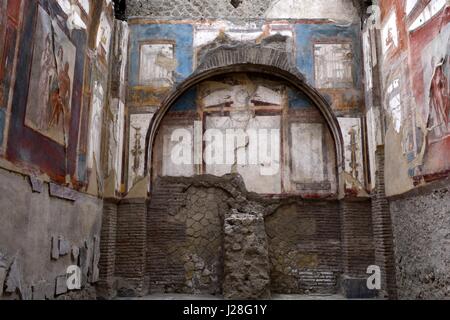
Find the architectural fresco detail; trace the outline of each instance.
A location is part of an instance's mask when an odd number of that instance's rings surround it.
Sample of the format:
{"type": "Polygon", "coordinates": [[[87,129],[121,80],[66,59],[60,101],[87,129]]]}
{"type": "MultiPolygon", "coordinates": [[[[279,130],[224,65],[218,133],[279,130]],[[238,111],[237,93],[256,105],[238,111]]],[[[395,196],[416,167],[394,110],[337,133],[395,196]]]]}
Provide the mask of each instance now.
{"type": "Polygon", "coordinates": [[[449,299],[449,242],[450,108],[450,4],[448,0],[232,0],[0,0],[0,299],[109,299],[157,294],[199,294],[232,299],[270,298],[274,294],[323,294],[353,298],[449,299]],[[378,266],[383,277],[380,290],[367,289],[367,267],[378,266]],[[68,266],[81,276],[79,288],[67,286],[68,266]]]}
{"type": "Polygon", "coordinates": [[[288,85],[251,74],[237,74],[203,82],[197,86],[193,96],[190,92],[181,97],[167,114],[162,126],[154,152],[161,153],[161,158],[157,156],[154,161],[154,176],[190,176],[203,173],[220,176],[231,173],[241,173],[248,190],[265,194],[298,193],[306,195],[329,194],[336,192],[335,153],[330,134],[320,114],[311,102],[300,93],[290,89],[288,85]],[[182,164],[174,163],[172,151],[181,146],[188,153],[187,162],[182,164]],[[182,129],[187,136],[182,138],[177,135],[182,129]],[[284,176],[286,170],[291,173],[284,176]],[[193,161],[200,158],[200,162],[193,161]]]}

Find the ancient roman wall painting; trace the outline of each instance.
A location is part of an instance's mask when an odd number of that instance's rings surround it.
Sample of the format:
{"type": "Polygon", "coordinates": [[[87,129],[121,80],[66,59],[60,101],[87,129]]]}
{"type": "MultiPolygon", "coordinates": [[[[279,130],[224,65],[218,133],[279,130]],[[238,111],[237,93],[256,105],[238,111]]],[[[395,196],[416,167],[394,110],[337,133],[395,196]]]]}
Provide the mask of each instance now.
{"type": "Polygon", "coordinates": [[[383,26],[381,32],[382,50],[383,54],[387,54],[388,52],[389,51],[394,49],[398,47],[398,38],[397,19],[395,11],[391,12],[387,20],[383,26]]]}
{"type": "Polygon", "coordinates": [[[416,128],[412,129],[406,144],[407,149],[414,151],[416,156],[423,156],[422,164],[411,169],[411,176],[422,176],[431,180],[436,176],[449,170],[450,166],[448,159],[450,159],[450,30],[450,7],[441,1],[432,1],[423,11],[410,28],[409,34],[411,47],[410,51],[412,90],[418,112],[412,115],[415,119],[415,126],[421,129],[418,134],[416,128]]]}
{"type": "Polygon", "coordinates": [[[101,159],[100,149],[101,145],[102,125],[103,113],[103,109],[105,98],[105,92],[104,85],[99,81],[94,81],[92,91],[91,108],[89,122],[88,155],[87,162],[88,168],[96,170],[97,174],[100,174],[101,167],[100,163],[101,159]]]}
{"type": "Polygon", "coordinates": [[[353,88],[352,57],[352,47],[351,43],[336,44],[320,43],[314,45],[315,61],[315,72],[316,86],[321,89],[328,88],[353,88]]]}
{"type": "Polygon", "coordinates": [[[158,134],[156,138],[153,161],[153,177],[161,176],[191,176],[197,174],[208,174],[219,176],[231,173],[240,173],[248,190],[263,194],[273,194],[290,193],[314,196],[326,196],[336,192],[336,161],[333,140],[324,119],[318,110],[302,93],[290,89],[288,85],[280,81],[274,81],[259,75],[240,73],[209,79],[189,91],[174,104],[163,120],[158,134]]]}
{"type": "Polygon", "coordinates": [[[346,192],[356,195],[365,188],[365,176],[363,160],[363,144],[362,124],[360,118],[338,118],[344,142],[345,175],[344,176],[346,192]]]}
{"type": "MultiPolygon", "coordinates": [[[[395,176],[396,182],[387,183],[387,194],[391,195],[406,191],[418,184],[435,180],[447,175],[450,168],[449,160],[450,154],[450,124],[449,120],[450,110],[449,87],[450,70],[449,63],[450,41],[450,8],[447,1],[433,0],[428,2],[408,1],[401,4],[389,2],[382,3],[382,11],[386,12],[381,33],[383,50],[382,80],[383,84],[382,90],[383,104],[386,117],[386,164],[387,182],[395,176]],[[397,155],[401,151],[402,157],[397,155]]],[[[370,113],[367,115],[376,119],[377,114],[370,113]]],[[[380,126],[375,122],[372,127],[380,126]]],[[[378,135],[376,130],[374,138],[378,135]]]]}
{"type": "Polygon", "coordinates": [[[140,58],[139,81],[141,85],[147,85],[155,87],[164,87],[171,86],[174,80],[173,76],[173,72],[176,68],[177,64],[174,58],[174,43],[151,43],[145,44],[145,43],[141,45],[140,52],[140,58]]]}
{"type": "Polygon", "coordinates": [[[127,182],[128,190],[130,190],[135,183],[144,176],[145,146],[145,137],[154,114],[155,110],[150,110],[145,113],[140,113],[137,111],[132,112],[129,116],[128,133],[129,133],[128,142],[128,175],[127,182]]]}
{"type": "Polygon", "coordinates": [[[196,57],[193,62],[198,65],[201,59],[201,51],[216,39],[227,38],[232,41],[260,42],[265,37],[272,35],[279,34],[289,38],[289,41],[292,41],[294,33],[293,28],[291,24],[276,22],[260,24],[255,23],[237,24],[227,21],[219,21],[205,24],[199,24],[195,26],[193,43],[196,57]]]}
{"type": "Polygon", "coordinates": [[[111,118],[108,125],[108,135],[109,139],[108,144],[108,161],[107,166],[108,174],[114,172],[116,176],[116,190],[120,190],[122,167],[122,158],[124,143],[124,130],[125,108],[124,103],[118,99],[114,99],[114,100],[110,102],[110,108],[111,118]]]}
{"type": "Polygon", "coordinates": [[[13,70],[15,62],[17,40],[21,7],[22,1],[2,0],[0,3],[0,72],[0,154],[4,153],[4,145],[6,145],[7,119],[8,110],[11,106],[11,91],[13,76],[13,70]]]}
{"type": "Polygon", "coordinates": [[[62,145],[66,144],[70,124],[71,116],[72,90],[73,84],[76,49],[65,33],[61,29],[56,22],[52,20],[46,11],[41,6],[39,8],[33,52],[33,61],[28,95],[33,98],[28,100],[26,111],[25,124],[38,132],[62,145]]]}
{"type": "Polygon", "coordinates": [[[97,38],[96,42],[97,44],[97,48],[99,49],[105,60],[107,60],[109,54],[111,39],[112,28],[111,23],[107,16],[103,11],[100,18],[100,20],[99,27],[97,33],[97,38]]]}

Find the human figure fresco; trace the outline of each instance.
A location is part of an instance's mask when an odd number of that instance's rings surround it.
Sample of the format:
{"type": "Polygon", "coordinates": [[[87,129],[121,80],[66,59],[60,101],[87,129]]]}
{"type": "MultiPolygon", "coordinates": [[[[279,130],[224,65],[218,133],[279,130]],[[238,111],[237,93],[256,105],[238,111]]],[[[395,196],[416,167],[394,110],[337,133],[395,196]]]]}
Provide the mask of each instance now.
{"type": "Polygon", "coordinates": [[[69,74],[69,63],[67,62],[64,63],[64,51],[61,47],[58,52],[59,60],[59,64],[64,66],[64,68],[58,72],[57,83],[56,81],[57,86],[52,90],[50,103],[52,112],[49,127],[56,126],[59,124],[61,117],[64,122],[64,114],[69,111],[70,95],[70,88],[71,82],[69,74]]]}
{"type": "Polygon", "coordinates": [[[427,128],[434,133],[435,138],[440,138],[449,133],[449,123],[450,101],[449,79],[445,72],[445,60],[441,60],[436,66],[431,80],[430,91],[430,99],[429,106],[430,110],[427,128]]]}
{"type": "Polygon", "coordinates": [[[44,50],[41,57],[40,63],[41,71],[39,81],[39,98],[38,103],[42,104],[43,108],[38,108],[43,111],[36,114],[37,118],[36,120],[36,124],[40,130],[44,130],[48,129],[49,125],[48,120],[51,114],[51,110],[49,107],[51,100],[50,88],[56,77],[56,73],[55,62],[53,54],[53,47],[50,33],[45,37],[45,45],[44,50]]]}

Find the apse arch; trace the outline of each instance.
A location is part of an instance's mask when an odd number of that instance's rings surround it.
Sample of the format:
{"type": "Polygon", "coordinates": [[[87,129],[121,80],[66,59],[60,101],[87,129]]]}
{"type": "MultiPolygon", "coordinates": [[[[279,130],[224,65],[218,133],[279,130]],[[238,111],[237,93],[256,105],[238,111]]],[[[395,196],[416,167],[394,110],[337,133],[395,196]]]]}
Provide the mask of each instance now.
{"type": "Polygon", "coordinates": [[[203,82],[214,77],[235,73],[256,73],[274,76],[279,79],[284,80],[294,88],[297,89],[308,97],[323,116],[330,131],[335,144],[336,155],[337,175],[338,179],[344,168],[344,146],[342,133],[337,119],[329,104],[323,96],[314,88],[305,82],[304,78],[300,73],[273,65],[249,63],[239,63],[206,68],[202,66],[192,75],[173,89],[164,100],[160,108],[153,117],[146,135],[145,154],[145,176],[152,176],[151,164],[153,159],[153,149],[156,137],[162,121],[166,114],[177,100],[190,89],[203,82]]]}

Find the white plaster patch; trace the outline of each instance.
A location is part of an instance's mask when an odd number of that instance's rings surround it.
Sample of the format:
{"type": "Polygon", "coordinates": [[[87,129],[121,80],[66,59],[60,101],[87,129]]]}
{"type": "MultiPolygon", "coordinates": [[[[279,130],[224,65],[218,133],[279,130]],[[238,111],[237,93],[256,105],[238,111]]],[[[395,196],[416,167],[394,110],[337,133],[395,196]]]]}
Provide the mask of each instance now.
{"type": "Polygon", "coordinates": [[[335,0],[331,1],[327,0],[304,0],[300,1],[296,0],[275,0],[266,13],[266,18],[271,19],[327,19],[345,22],[347,23],[356,21],[359,19],[357,10],[354,6],[351,0],[335,0]]]}
{"type": "Polygon", "coordinates": [[[415,30],[423,25],[427,22],[445,7],[445,5],[449,3],[448,2],[447,0],[432,0],[424,9],[414,22],[413,22],[409,28],[409,31],[415,30]]]}
{"type": "Polygon", "coordinates": [[[188,177],[193,176],[195,172],[195,167],[193,163],[193,157],[194,147],[193,143],[194,125],[190,126],[163,126],[161,130],[163,137],[163,147],[162,170],[162,176],[188,177]],[[178,162],[179,158],[183,161],[178,162]]]}
{"type": "Polygon", "coordinates": [[[319,183],[325,181],[324,169],[325,167],[323,151],[323,135],[324,131],[323,124],[317,123],[294,123],[290,125],[291,144],[290,148],[291,166],[291,181],[301,183],[319,183]]]}

